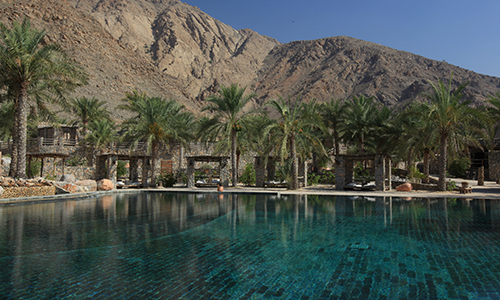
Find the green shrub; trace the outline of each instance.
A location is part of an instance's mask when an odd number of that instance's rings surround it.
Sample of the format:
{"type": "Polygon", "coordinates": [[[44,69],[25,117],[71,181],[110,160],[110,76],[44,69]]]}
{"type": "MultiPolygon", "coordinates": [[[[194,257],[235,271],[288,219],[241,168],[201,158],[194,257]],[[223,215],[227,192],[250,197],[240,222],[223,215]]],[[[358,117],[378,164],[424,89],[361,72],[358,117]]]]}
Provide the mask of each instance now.
{"type": "Polygon", "coordinates": [[[164,172],[165,173],[161,173],[157,178],[157,185],[160,181],[161,182],[163,187],[172,187],[177,181],[177,177],[176,175],[172,173],[168,173],[164,172]]]}
{"type": "Polygon", "coordinates": [[[453,191],[456,187],[457,189],[456,183],[455,181],[448,181],[447,184],[447,190],[449,191],[453,191]]]}
{"type": "Polygon", "coordinates": [[[308,173],[307,178],[307,182],[309,186],[313,185],[317,185],[320,181],[321,176],[317,174],[313,173],[308,173]]]}
{"type": "Polygon", "coordinates": [[[87,159],[86,158],[79,155],[75,155],[70,157],[65,161],[66,166],[79,166],[83,165],[87,163],[87,159]]]}
{"type": "Polygon", "coordinates": [[[125,162],[127,161],[118,160],[117,167],[117,177],[119,178],[126,175],[127,173],[127,168],[125,167],[127,163],[125,162]]]}
{"type": "Polygon", "coordinates": [[[240,182],[241,182],[248,186],[253,185],[255,184],[256,180],[256,176],[253,164],[251,163],[247,163],[244,171],[240,178],[240,182]]]}
{"type": "Polygon", "coordinates": [[[456,157],[451,160],[448,170],[449,169],[450,174],[455,177],[459,177],[463,178],[467,174],[467,170],[470,168],[470,162],[469,158],[465,157],[456,157]]]}

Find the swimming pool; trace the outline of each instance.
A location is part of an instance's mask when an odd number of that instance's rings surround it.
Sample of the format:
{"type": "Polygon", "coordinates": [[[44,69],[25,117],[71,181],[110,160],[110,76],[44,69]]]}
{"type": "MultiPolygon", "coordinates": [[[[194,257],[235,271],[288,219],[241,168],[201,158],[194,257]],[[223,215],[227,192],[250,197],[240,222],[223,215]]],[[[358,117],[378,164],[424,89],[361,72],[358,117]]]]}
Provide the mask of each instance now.
{"type": "Polygon", "coordinates": [[[358,198],[306,195],[282,197],[265,195],[140,193],[111,195],[75,201],[64,201],[0,207],[0,298],[49,299],[59,298],[126,299],[258,299],[263,298],[286,299],[421,299],[500,299],[500,202],[491,200],[438,199],[358,198]]]}

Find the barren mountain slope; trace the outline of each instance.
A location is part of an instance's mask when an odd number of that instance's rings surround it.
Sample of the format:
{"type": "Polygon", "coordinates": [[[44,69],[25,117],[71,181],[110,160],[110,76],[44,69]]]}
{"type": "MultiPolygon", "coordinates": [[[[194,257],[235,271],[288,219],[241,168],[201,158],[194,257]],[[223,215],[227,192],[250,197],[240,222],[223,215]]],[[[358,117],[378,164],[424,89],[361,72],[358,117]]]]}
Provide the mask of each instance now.
{"type": "Polygon", "coordinates": [[[181,89],[177,80],[159,72],[151,61],[146,57],[139,56],[111,36],[95,19],[76,10],[66,0],[33,0],[29,1],[18,1],[14,4],[0,5],[0,20],[5,24],[9,24],[14,20],[21,20],[26,16],[30,17],[35,28],[45,28],[49,31],[46,42],[55,42],[60,44],[74,60],[81,64],[89,75],[89,84],[78,89],[74,96],[98,97],[99,99],[107,101],[107,106],[117,120],[129,116],[115,107],[120,104],[125,92],[130,92],[135,89],[144,91],[151,95],[157,95],[165,97],[173,97],[192,110],[196,110],[190,101],[180,93],[173,92],[181,89]]]}
{"type": "Polygon", "coordinates": [[[74,96],[97,97],[108,102],[108,107],[118,121],[129,116],[122,111],[114,109],[126,93],[135,89],[147,92],[150,96],[172,97],[196,113],[204,104],[203,99],[216,92],[221,84],[228,85],[236,83],[258,93],[258,103],[262,104],[279,94],[285,97],[301,94],[304,99],[316,98],[320,101],[362,94],[375,95],[380,102],[393,106],[401,105],[419,97],[421,92],[430,90],[429,81],[446,80],[454,72],[454,84],[472,82],[465,90],[466,96],[479,106],[488,96],[500,90],[500,79],[475,73],[446,63],[432,60],[406,52],[347,37],[335,37],[309,41],[298,41],[282,45],[274,39],[260,35],[249,29],[236,30],[204,13],[197,8],[175,0],[0,0],[0,21],[7,24],[29,15],[35,27],[49,29],[48,42],[59,42],[70,56],[81,64],[90,75],[89,85],[79,88],[74,96]]]}
{"type": "Polygon", "coordinates": [[[342,36],[309,41],[299,41],[281,45],[274,48],[265,61],[265,67],[257,80],[257,91],[261,102],[277,94],[294,97],[300,93],[304,99],[316,98],[321,102],[334,98],[338,99],[362,94],[375,96],[381,102],[391,106],[400,105],[419,97],[423,91],[430,91],[431,87],[429,80],[436,84],[438,79],[448,81],[452,72],[454,85],[465,82],[471,82],[465,90],[465,98],[473,100],[474,104],[478,105],[484,101],[486,97],[500,90],[500,78],[480,74],[442,62],[429,59],[410,53],[396,50],[377,44],[342,36]]]}

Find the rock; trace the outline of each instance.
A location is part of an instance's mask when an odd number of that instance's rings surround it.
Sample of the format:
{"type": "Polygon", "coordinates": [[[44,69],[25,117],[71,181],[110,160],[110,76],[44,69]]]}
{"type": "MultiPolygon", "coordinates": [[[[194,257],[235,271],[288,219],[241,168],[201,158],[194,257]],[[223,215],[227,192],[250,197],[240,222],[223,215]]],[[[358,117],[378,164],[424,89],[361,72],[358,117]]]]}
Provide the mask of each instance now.
{"type": "Polygon", "coordinates": [[[73,183],[78,186],[82,189],[83,192],[92,192],[97,191],[97,182],[94,180],[80,180],[73,183]]]}
{"type": "Polygon", "coordinates": [[[10,167],[11,162],[11,158],[9,157],[3,157],[1,158],[2,164],[3,166],[10,167]]]}
{"type": "Polygon", "coordinates": [[[76,177],[74,175],[70,174],[64,174],[66,175],[62,175],[62,178],[61,176],[60,181],[68,182],[73,183],[76,181],[76,177]]]}
{"type": "Polygon", "coordinates": [[[97,182],[97,190],[100,191],[108,191],[113,189],[114,187],[114,186],[113,182],[108,179],[103,179],[97,182]]]}
{"type": "Polygon", "coordinates": [[[4,192],[4,189],[1,185],[0,188],[0,196],[1,198],[4,192]]]}
{"type": "Polygon", "coordinates": [[[78,186],[72,183],[67,183],[61,187],[63,188],[63,189],[71,193],[75,193],[79,191],[78,186]]]}
{"type": "Polygon", "coordinates": [[[396,190],[399,191],[411,191],[412,189],[412,185],[409,183],[404,183],[396,187],[396,190]]]}

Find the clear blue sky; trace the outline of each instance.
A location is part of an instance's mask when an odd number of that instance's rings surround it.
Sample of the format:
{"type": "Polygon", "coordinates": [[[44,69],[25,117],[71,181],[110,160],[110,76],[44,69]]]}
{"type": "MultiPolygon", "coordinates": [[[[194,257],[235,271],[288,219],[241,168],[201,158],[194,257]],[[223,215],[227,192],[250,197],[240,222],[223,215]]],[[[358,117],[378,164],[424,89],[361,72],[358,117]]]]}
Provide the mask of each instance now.
{"type": "Polygon", "coordinates": [[[451,64],[483,74],[500,77],[500,0],[329,0],[211,0],[182,0],[187,4],[196,6],[206,13],[236,29],[249,28],[261,34],[274,38],[283,43],[300,40],[310,40],[327,37],[344,35],[384,45],[399,50],[403,50],[435,60],[444,60],[451,64]]]}

